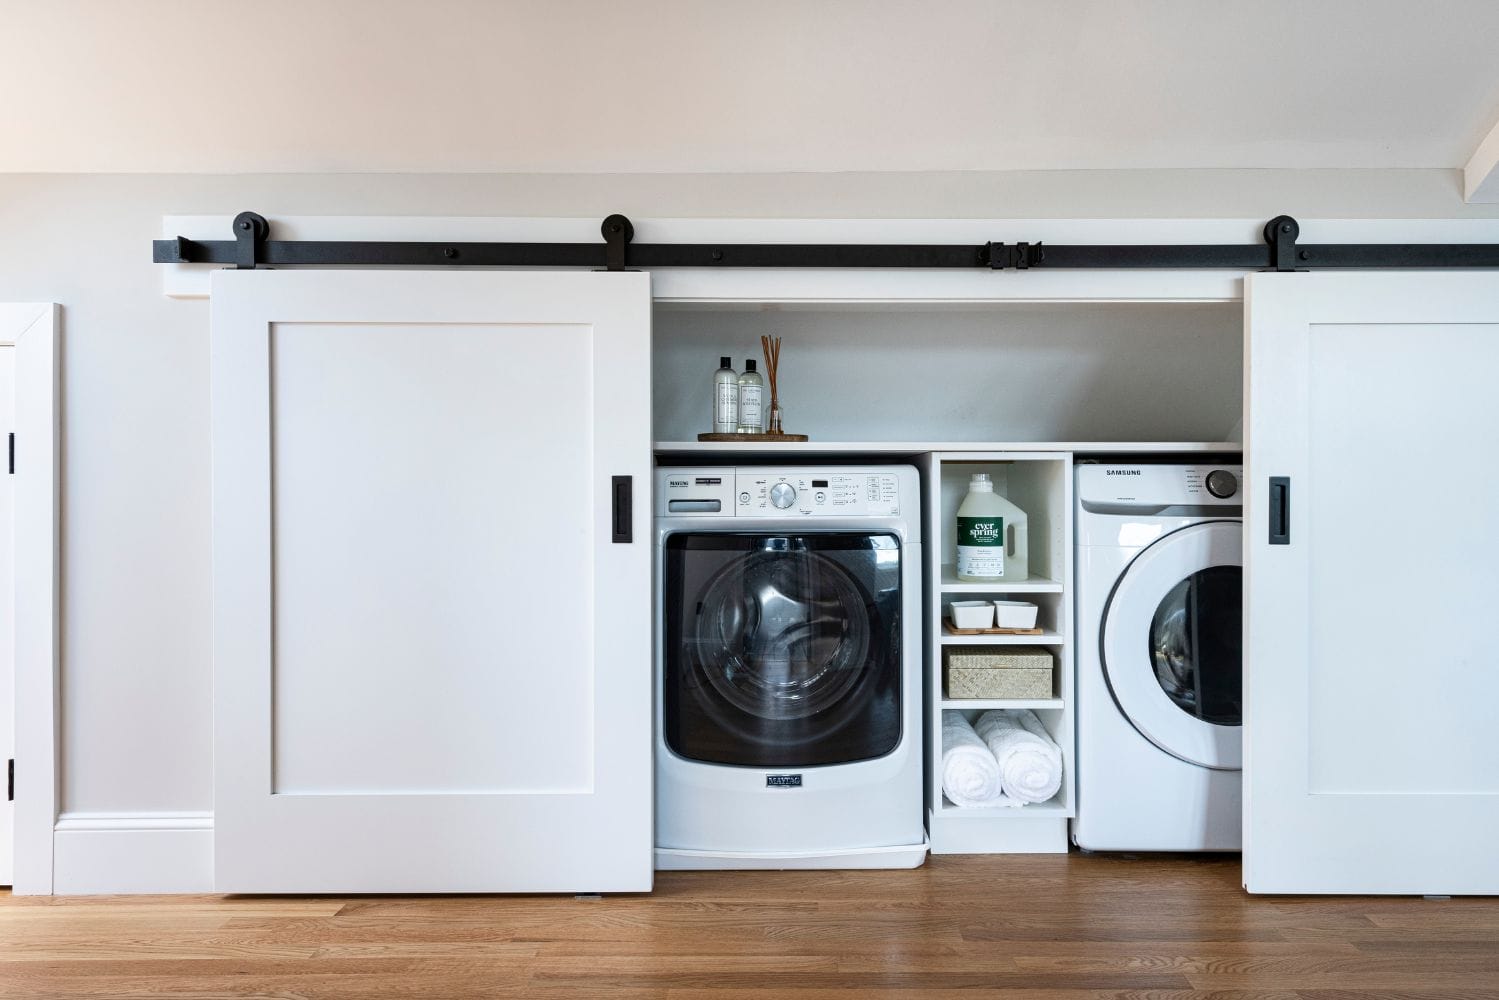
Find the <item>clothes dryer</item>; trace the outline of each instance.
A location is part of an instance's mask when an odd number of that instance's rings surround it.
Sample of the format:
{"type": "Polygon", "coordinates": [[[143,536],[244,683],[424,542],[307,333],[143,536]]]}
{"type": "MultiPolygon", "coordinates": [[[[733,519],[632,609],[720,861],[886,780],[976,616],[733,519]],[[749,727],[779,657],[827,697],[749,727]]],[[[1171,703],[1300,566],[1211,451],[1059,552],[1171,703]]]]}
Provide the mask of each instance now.
{"type": "Polygon", "coordinates": [[[1072,824],[1073,842],[1092,850],[1231,851],[1241,848],[1242,597],[1242,467],[1234,465],[1079,464],[1076,469],[1077,595],[1077,815],[1072,824]]]}

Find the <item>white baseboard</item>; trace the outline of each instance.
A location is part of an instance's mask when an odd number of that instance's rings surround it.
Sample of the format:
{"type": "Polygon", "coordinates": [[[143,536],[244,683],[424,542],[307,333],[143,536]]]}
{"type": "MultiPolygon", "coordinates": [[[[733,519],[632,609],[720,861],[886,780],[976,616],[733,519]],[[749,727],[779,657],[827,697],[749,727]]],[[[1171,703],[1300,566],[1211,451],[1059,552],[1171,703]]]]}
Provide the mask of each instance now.
{"type": "Polygon", "coordinates": [[[928,811],[932,854],[981,854],[1068,853],[1068,818],[1051,814],[1032,816],[1014,815],[1013,811],[1000,809],[993,818],[967,816],[961,817],[938,817],[928,811]]]}
{"type": "Polygon", "coordinates": [[[63,813],[55,824],[53,891],[57,894],[207,893],[213,891],[213,816],[208,812],[81,813],[63,813]]]}

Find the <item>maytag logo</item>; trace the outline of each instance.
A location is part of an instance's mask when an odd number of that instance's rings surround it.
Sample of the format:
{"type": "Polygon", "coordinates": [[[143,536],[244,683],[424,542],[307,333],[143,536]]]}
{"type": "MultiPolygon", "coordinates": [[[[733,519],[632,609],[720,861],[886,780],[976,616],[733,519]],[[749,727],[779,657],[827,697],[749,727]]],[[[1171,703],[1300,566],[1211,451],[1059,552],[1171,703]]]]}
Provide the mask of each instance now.
{"type": "Polygon", "coordinates": [[[668,487],[687,487],[690,483],[684,479],[668,479],[668,487]]]}
{"type": "Polygon", "coordinates": [[[1140,469],[1107,469],[1105,475],[1112,476],[1139,476],[1143,474],[1140,469]]]}
{"type": "Polygon", "coordinates": [[[766,776],[766,786],[772,788],[793,788],[802,786],[802,774],[771,774],[766,776]]]}

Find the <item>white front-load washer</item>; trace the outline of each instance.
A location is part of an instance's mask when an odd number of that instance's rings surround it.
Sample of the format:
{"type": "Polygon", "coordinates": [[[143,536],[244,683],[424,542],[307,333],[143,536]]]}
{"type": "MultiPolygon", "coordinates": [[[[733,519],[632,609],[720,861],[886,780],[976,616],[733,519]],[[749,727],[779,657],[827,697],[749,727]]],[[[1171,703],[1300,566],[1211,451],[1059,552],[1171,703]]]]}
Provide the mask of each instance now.
{"type": "Polygon", "coordinates": [[[656,862],[661,869],[916,867],[927,854],[922,811],[922,573],[918,473],[910,466],[660,468],[656,480],[656,862]]]}
{"type": "Polygon", "coordinates": [[[1237,465],[1164,465],[1142,464],[1079,464],[1076,469],[1077,599],[1077,815],[1072,824],[1072,841],[1086,850],[1233,851],[1241,849],[1242,585],[1242,467],[1237,465]]]}

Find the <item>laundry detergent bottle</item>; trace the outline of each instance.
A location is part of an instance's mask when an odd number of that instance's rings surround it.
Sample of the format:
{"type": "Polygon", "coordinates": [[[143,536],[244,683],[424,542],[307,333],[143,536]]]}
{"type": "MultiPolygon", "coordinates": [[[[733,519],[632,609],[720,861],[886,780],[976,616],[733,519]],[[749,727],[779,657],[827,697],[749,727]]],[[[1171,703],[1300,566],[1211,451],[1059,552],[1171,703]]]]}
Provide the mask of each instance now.
{"type": "Polygon", "coordinates": [[[989,473],[974,473],[971,477],[968,491],[957,511],[956,572],[959,579],[966,582],[1023,581],[1028,577],[1027,516],[1017,506],[995,493],[989,473]]]}

